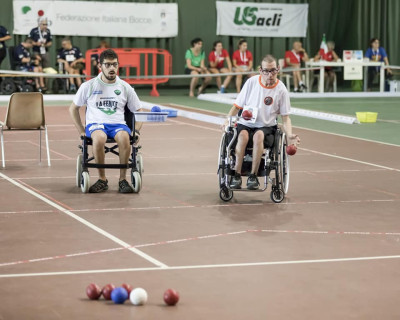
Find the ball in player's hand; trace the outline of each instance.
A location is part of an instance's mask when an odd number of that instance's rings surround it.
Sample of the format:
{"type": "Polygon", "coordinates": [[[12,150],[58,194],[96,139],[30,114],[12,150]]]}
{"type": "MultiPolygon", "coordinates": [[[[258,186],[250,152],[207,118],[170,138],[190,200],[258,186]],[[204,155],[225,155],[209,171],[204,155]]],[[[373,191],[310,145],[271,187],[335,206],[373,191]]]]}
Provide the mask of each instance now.
{"type": "Polygon", "coordinates": [[[177,291],[172,289],[169,289],[165,291],[163,297],[164,300],[167,305],[174,305],[178,303],[180,297],[178,292],[177,291]]]}
{"type": "Polygon", "coordinates": [[[242,118],[247,121],[252,119],[253,116],[251,111],[247,110],[244,110],[242,114],[242,118]]]}
{"type": "Polygon", "coordinates": [[[96,284],[92,283],[88,285],[86,289],[86,293],[89,298],[89,299],[94,300],[98,300],[101,295],[101,290],[99,286],[96,284]]]}
{"type": "Polygon", "coordinates": [[[286,150],[287,154],[291,156],[295,155],[297,151],[297,147],[293,144],[288,146],[287,146],[286,150]]]}

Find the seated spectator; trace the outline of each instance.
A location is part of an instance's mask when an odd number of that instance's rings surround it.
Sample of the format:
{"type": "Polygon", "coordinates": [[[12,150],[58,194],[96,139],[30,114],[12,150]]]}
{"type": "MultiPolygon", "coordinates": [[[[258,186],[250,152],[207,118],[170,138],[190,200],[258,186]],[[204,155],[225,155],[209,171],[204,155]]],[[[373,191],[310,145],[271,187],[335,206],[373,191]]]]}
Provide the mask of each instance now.
{"type": "MultiPolygon", "coordinates": [[[[334,52],[335,44],[333,41],[329,41],[326,43],[328,51],[326,52],[322,49],[321,48],[314,58],[314,61],[324,60],[325,61],[332,61],[336,62],[339,58],[335,51],[334,52]]],[[[332,67],[325,67],[325,82],[326,86],[325,87],[325,91],[333,91],[333,84],[336,76],[335,72],[332,67]]]]}
{"type": "MultiPolygon", "coordinates": [[[[69,74],[79,75],[84,68],[84,61],[83,56],[79,48],[72,46],[71,40],[67,38],[64,38],[61,43],[62,47],[59,51],[57,55],[57,62],[62,64],[65,71],[69,74]]],[[[70,90],[69,88],[70,93],[75,93],[81,84],[82,82],[81,78],[69,78],[70,86],[70,90]],[[74,84],[76,80],[76,85],[74,84]]]]}
{"type": "MultiPolygon", "coordinates": [[[[387,54],[384,48],[380,46],[380,41],[376,38],[372,38],[370,41],[370,46],[367,50],[365,54],[365,57],[374,62],[383,62],[386,64],[384,65],[389,65],[389,62],[387,54]]],[[[374,78],[380,71],[380,67],[378,66],[376,67],[368,67],[368,91],[371,91],[372,85],[374,78]]],[[[386,71],[386,77],[391,77],[392,73],[391,69],[387,68],[386,71]]]]}
{"type": "MultiPolygon", "coordinates": [[[[97,75],[99,72],[99,54],[93,54],[91,55],[92,71],[92,75],[97,75]]],[[[110,47],[109,43],[105,40],[101,40],[99,46],[96,47],[96,49],[106,49],[110,48],[110,47]]]]}
{"type": "Polygon", "coordinates": [[[1,69],[1,64],[7,54],[7,51],[5,41],[10,40],[11,38],[9,31],[4,27],[0,25],[0,67],[1,69]]]}
{"type": "MultiPolygon", "coordinates": [[[[214,42],[213,47],[214,50],[210,52],[208,59],[211,73],[216,73],[214,74],[223,73],[228,73],[232,72],[232,64],[228,52],[224,49],[221,41],[218,40],[214,42]],[[227,67],[225,67],[225,62],[226,60],[227,67]]],[[[225,79],[222,85],[221,77],[216,77],[217,85],[221,93],[225,93],[225,90],[228,86],[233,76],[228,75],[225,79]]]]}
{"type": "MultiPolygon", "coordinates": [[[[191,48],[186,51],[185,57],[186,61],[185,70],[185,74],[197,75],[200,74],[210,74],[205,66],[205,53],[202,49],[203,43],[202,39],[196,38],[191,41],[191,48]]],[[[197,85],[199,77],[192,77],[190,85],[190,89],[189,96],[194,98],[194,91],[197,85]]],[[[205,77],[202,84],[198,90],[198,94],[201,94],[203,90],[204,90],[211,80],[211,77],[205,77]]]]}
{"type": "MultiPolygon", "coordinates": [[[[248,72],[253,70],[253,57],[251,52],[246,48],[248,47],[246,39],[241,39],[238,44],[238,50],[235,51],[232,56],[233,72],[248,72]]],[[[242,75],[236,75],[236,90],[238,94],[241,89],[243,77],[242,75]]],[[[250,73],[247,77],[251,77],[250,73]]]]}
{"type": "Polygon", "coordinates": [[[48,25],[47,18],[41,17],[39,20],[39,26],[31,30],[29,36],[33,41],[33,47],[32,51],[40,55],[41,59],[42,67],[46,68],[50,67],[50,59],[48,51],[49,48],[52,44],[52,36],[50,31],[47,27],[48,25]]]}
{"type": "MultiPolygon", "coordinates": [[[[302,42],[297,41],[293,43],[293,50],[285,52],[284,63],[285,61],[284,67],[297,68],[301,68],[301,63],[310,60],[305,50],[302,46],[302,42]]],[[[302,81],[301,73],[300,69],[293,72],[294,90],[296,92],[301,92],[307,88],[302,81]]]]}
{"type": "MultiPolygon", "coordinates": [[[[29,38],[25,38],[25,40],[15,47],[14,50],[13,58],[16,70],[28,72],[42,72],[42,68],[40,64],[40,56],[36,55],[32,57],[29,50],[33,45],[33,40],[29,38]]],[[[48,90],[45,86],[43,77],[35,77],[36,89],[40,92],[48,90]]]]}

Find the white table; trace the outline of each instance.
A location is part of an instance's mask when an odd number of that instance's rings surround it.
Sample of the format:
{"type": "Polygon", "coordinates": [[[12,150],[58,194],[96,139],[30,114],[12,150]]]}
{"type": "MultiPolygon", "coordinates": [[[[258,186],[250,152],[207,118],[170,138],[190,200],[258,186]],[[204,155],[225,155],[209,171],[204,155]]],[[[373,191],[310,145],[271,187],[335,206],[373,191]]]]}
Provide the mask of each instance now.
{"type": "MultiPolygon", "coordinates": [[[[385,69],[383,68],[384,64],[383,62],[364,61],[351,63],[347,62],[346,63],[342,61],[338,62],[319,61],[317,62],[306,62],[306,67],[320,67],[319,88],[319,93],[324,93],[324,77],[325,73],[324,71],[325,67],[343,67],[343,69],[345,65],[353,64],[360,65],[364,68],[364,77],[363,75],[364,83],[364,91],[368,90],[367,89],[368,78],[367,73],[368,67],[373,67],[379,66],[381,67],[380,72],[380,92],[384,92],[384,81],[385,69]]],[[[306,71],[306,79],[308,88],[310,88],[310,74],[309,76],[310,71],[306,71]]]]}

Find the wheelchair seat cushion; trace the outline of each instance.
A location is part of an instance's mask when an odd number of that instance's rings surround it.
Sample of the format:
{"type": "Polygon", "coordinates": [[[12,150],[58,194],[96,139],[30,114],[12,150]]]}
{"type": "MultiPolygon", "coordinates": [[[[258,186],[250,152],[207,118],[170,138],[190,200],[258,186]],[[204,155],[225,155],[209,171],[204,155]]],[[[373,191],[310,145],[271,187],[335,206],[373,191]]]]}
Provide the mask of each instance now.
{"type": "Polygon", "coordinates": [[[249,134],[249,141],[247,147],[248,148],[252,148],[253,146],[253,137],[256,132],[260,130],[264,133],[264,147],[267,148],[272,148],[274,144],[274,140],[276,129],[277,131],[277,126],[266,127],[256,128],[252,128],[245,126],[241,124],[237,124],[237,136],[239,137],[240,132],[244,130],[246,130],[249,134]]]}

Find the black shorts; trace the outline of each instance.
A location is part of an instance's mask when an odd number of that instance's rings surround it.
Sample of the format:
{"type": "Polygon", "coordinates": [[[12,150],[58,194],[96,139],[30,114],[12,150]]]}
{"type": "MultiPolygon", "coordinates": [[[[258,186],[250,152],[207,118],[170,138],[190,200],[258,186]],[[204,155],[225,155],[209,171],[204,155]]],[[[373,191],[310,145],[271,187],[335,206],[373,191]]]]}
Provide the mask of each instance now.
{"type": "Polygon", "coordinates": [[[277,129],[277,126],[265,127],[255,128],[251,128],[244,125],[238,123],[237,126],[237,136],[239,137],[240,132],[244,130],[248,132],[249,134],[249,141],[247,147],[252,147],[253,145],[253,137],[256,132],[261,130],[264,134],[264,147],[269,148],[273,147],[274,141],[275,133],[277,129]]]}

